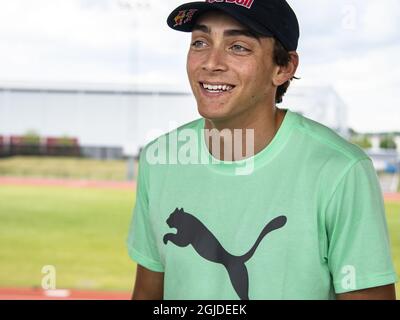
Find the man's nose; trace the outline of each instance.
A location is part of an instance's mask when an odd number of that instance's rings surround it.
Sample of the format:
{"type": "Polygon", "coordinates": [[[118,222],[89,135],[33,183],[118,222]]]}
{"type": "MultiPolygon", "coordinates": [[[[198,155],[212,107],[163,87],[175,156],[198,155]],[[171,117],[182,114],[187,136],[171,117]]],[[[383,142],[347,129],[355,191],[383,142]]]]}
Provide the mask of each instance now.
{"type": "Polygon", "coordinates": [[[210,50],[208,55],[205,58],[204,64],[203,65],[203,69],[206,71],[210,72],[225,71],[227,70],[226,59],[225,53],[223,49],[215,48],[210,50]]]}

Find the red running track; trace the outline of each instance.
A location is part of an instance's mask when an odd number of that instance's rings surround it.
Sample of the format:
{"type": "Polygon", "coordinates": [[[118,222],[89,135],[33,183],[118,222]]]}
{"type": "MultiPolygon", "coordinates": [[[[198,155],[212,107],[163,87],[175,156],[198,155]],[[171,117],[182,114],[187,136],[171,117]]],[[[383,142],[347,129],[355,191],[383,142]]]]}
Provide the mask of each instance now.
{"type": "Polygon", "coordinates": [[[0,185],[15,185],[38,186],[56,186],[76,188],[87,188],[116,189],[135,190],[136,184],[135,182],[129,182],[107,181],[81,180],[55,179],[32,178],[20,177],[0,177],[0,185]]]}
{"type": "Polygon", "coordinates": [[[91,291],[69,290],[50,290],[22,288],[0,288],[0,300],[128,300],[132,297],[130,292],[109,291],[91,291]]]}
{"type": "Polygon", "coordinates": [[[388,193],[384,194],[384,197],[385,201],[400,202],[400,193],[388,193]]]}

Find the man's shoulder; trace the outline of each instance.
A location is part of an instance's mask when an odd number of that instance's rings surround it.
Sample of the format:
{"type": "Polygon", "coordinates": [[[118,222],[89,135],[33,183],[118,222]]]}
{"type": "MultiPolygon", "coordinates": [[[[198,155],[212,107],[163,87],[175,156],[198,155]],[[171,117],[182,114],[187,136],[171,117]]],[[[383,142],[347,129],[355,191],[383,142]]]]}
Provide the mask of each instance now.
{"type": "Polygon", "coordinates": [[[297,122],[296,128],[310,145],[311,147],[315,147],[317,151],[330,157],[341,158],[351,162],[369,158],[363,149],[356,145],[350,142],[340,135],[337,132],[321,123],[301,115],[297,114],[299,119],[297,122]]]}

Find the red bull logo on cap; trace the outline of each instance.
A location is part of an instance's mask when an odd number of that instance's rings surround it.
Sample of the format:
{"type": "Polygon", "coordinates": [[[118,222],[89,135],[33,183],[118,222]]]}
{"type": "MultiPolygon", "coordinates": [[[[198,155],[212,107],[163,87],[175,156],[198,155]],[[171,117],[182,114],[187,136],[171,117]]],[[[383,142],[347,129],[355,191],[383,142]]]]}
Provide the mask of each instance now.
{"type": "Polygon", "coordinates": [[[191,21],[193,17],[193,15],[199,10],[195,9],[191,9],[189,10],[185,10],[179,11],[178,15],[174,18],[175,23],[174,27],[179,26],[186,23],[191,21]]]}
{"type": "Polygon", "coordinates": [[[254,1],[255,0],[207,0],[205,1],[209,3],[220,2],[231,3],[245,7],[248,9],[250,9],[254,1]]]}

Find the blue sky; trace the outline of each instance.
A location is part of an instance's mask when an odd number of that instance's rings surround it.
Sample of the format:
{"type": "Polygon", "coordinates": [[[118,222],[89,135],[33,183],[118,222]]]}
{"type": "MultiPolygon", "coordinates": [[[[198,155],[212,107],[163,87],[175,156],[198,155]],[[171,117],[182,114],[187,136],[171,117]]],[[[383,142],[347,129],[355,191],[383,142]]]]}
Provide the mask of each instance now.
{"type": "MultiPolygon", "coordinates": [[[[154,86],[165,85],[189,91],[185,70],[186,55],[190,35],[170,30],[165,23],[168,13],[182,1],[168,0],[1,0],[0,8],[0,81],[68,81],[114,83],[147,83],[154,86]]],[[[303,78],[296,85],[332,85],[348,106],[348,121],[350,126],[360,131],[400,130],[400,65],[397,61],[400,51],[400,0],[318,0],[288,0],[298,15],[301,27],[301,37],[298,51],[302,61],[297,75],[303,78]]]]}

